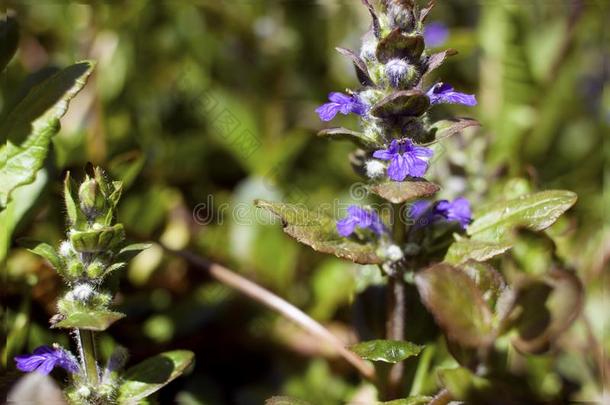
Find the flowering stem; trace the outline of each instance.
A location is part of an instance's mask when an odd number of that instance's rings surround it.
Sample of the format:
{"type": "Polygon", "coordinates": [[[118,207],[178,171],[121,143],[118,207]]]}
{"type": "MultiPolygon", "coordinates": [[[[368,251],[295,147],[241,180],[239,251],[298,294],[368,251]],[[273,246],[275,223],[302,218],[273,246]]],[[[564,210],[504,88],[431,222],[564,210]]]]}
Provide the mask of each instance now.
{"type": "Polygon", "coordinates": [[[91,385],[95,386],[99,384],[99,376],[98,372],[97,359],[94,336],[94,332],[89,330],[77,329],[77,333],[81,352],[81,359],[86,375],[87,380],[91,385]]]}
{"type": "MultiPolygon", "coordinates": [[[[397,265],[393,273],[388,276],[387,293],[387,305],[386,338],[389,340],[394,340],[401,341],[405,340],[405,332],[406,284],[404,280],[404,267],[397,265]]],[[[392,399],[396,398],[401,394],[400,389],[404,371],[404,364],[400,362],[392,366],[388,378],[386,399],[392,399]]],[[[401,217],[401,209],[407,208],[401,205],[395,204],[393,207],[393,238],[395,243],[402,245],[405,240],[405,225],[401,217]]]]}

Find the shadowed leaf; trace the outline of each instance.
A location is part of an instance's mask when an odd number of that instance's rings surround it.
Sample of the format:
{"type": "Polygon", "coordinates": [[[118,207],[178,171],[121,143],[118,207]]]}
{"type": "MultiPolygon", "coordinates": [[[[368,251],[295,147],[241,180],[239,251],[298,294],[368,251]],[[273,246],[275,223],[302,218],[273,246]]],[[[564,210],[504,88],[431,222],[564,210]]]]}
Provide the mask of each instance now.
{"type": "Polygon", "coordinates": [[[437,322],[444,330],[450,338],[463,345],[472,347],[490,344],[493,338],[491,321],[492,317],[490,309],[485,302],[474,281],[463,271],[441,262],[428,268],[416,274],[415,282],[423,302],[433,315],[437,322]]]}
{"type": "Polygon", "coordinates": [[[42,166],[47,153],[51,137],[57,133],[60,127],[59,118],[63,116],[67,110],[69,101],[82,89],[93,68],[93,62],[81,62],[62,70],[31,89],[27,95],[7,116],[0,126],[0,140],[6,143],[0,147],[0,207],[6,206],[12,191],[17,187],[34,181],[36,173],[42,166]]]}
{"type": "Polygon", "coordinates": [[[430,105],[429,99],[424,93],[419,90],[404,90],[395,92],[384,98],[371,107],[370,113],[374,116],[380,118],[387,118],[395,116],[418,116],[424,113],[430,105]]]}
{"type": "Polygon", "coordinates": [[[547,277],[536,279],[528,279],[518,284],[513,314],[518,314],[512,325],[517,328],[518,335],[513,338],[512,342],[520,351],[528,353],[539,353],[548,349],[550,343],[566,330],[579,315],[583,304],[583,289],[579,280],[570,272],[563,270],[554,270],[547,277]]]}
{"type": "Polygon", "coordinates": [[[389,201],[395,204],[403,203],[410,200],[428,197],[433,195],[440,190],[440,186],[422,179],[413,179],[400,182],[388,181],[370,186],[371,193],[372,192],[389,201]]]}
{"type": "Polygon", "coordinates": [[[575,193],[563,190],[550,190],[521,196],[507,201],[502,201],[491,205],[481,212],[475,214],[475,220],[467,229],[468,234],[472,236],[472,239],[494,242],[499,242],[510,236],[509,231],[515,227],[524,227],[536,231],[544,230],[550,226],[577,201],[577,197],[575,193]]]}
{"type": "Polygon", "coordinates": [[[9,16],[0,21],[0,72],[2,72],[11,60],[18,48],[19,36],[19,28],[15,18],[9,16]]]}
{"type": "Polygon", "coordinates": [[[122,405],[135,404],[157,391],[184,373],[187,368],[193,363],[194,355],[191,351],[177,350],[160,354],[146,360],[127,370],[124,376],[123,381],[119,389],[118,403],[122,405]]]}
{"type": "Polygon", "coordinates": [[[338,257],[347,259],[360,264],[382,264],[382,259],[376,255],[374,246],[370,243],[358,242],[350,238],[341,237],[337,232],[335,220],[323,214],[311,211],[298,205],[275,202],[269,202],[257,199],[254,204],[271,212],[281,218],[285,232],[300,242],[305,244],[320,252],[333,254],[338,257]]]}
{"type": "Polygon", "coordinates": [[[410,357],[418,355],[424,347],[409,342],[403,341],[381,340],[372,340],[359,343],[351,346],[349,349],[365,360],[378,361],[389,363],[398,363],[410,357]]]}
{"type": "Polygon", "coordinates": [[[421,56],[425,47],[423,36],[419,35],[410,35],[403,32],[400,28],[397,28],[392,31],[378,43],[376,51],[377,58],[380,62],[385,63],[391,59],[395,58],[410,59],[412,60],[417,59],[421,56]]]}
{"type": "Polygon", "coordinates": [[[357,76],[360,83],[365,86],[374,85],[374,84],[370,77],[367,66],[363,60],[351,50],[345,48],[339,47],[334,48],[340,53],[345,56],[351,59],[353,63],[356,70],[357,76]]]}
{"type": "Polygon", "coordinates": [[[358,132],[354,131],[344,128],[341,127],[337,128],[331,128],[322,130],[318,132],[318,136],[323,137],[327,137],[334,140],[348,140],[366,149],[374,149],[379,146],[377,141],[369,138],[365,134],[358,132]]]}

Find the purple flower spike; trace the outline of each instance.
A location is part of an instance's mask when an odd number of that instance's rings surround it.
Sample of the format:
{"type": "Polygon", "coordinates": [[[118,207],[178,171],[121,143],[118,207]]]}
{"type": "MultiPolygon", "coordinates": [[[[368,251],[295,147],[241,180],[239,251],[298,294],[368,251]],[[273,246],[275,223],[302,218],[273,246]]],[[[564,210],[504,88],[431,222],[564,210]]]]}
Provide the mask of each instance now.
{"type": "Polygon", "coordinates": [[[348,237],[354,232],[356,228],[368,229],[374,232],[375,234],[380,235],[387,232],[387,229],[377,214],[377,213],[371,210],[367,210],[354,205],[351,205],[347,210],[347,217],[337,221],[336,225],[339,235],[343,237],[348,237]]]}
{"type": "Polygon", "coordinates": [[[339,113],[346,115],[350,113],[354,113],[361,116],[365,114],[367,110],[367,106],[355,95],[352,96],[337,92],[329,93],[329,98],[330,102],[324,104],[315,110],[318,114],[321,120],[326,121],[330,121],[339,113]]]}
{"type": "Polygon", "coordinates": [[[14,358],[18,369],[24,372],[31,372],[35,371],[47,375],[57,366],[61,367],[71,373],[76,373],[80,370],[78,364],[72,355],[61,347],[39,346],[41,347],[36,348],[32,354],[22,355],[17,356],[14,358]]]}
{"type": "Polygon", "coordinates": [[[433,203],[425,200],[418,201],[412,204],[410,211],[410,217],[416,221],[416,225],[420,227],[432,224],[439,221],[458,222],[463,230],[472,222],[472,217],[470,205],[467,199],[463,197],[459,197],[450,202],[446,200],[441,200],[435,203],[434,209],[429,209],[433,203]]]}
{"type": "Polygon", "coordinates": [[[431,104],[449,103],[450,104],[461,104],[469,106],[475,106],[477,103],[475,96],[458,92],[457,93],[451,85],[445,83],[439,82],[432,87],[427,93],[431,104]]]}
{"type": "Polygon", "coordinates": [[[446,25],[440,22],[430,22],[424,29],[424,40],[426,44],[431,47],[438,47],[443,45],[446,41],[449,35],[449,30],[446,25]]]}
{"type": "Polygon", "coordinates": [[[431,149],[414,145],[409,139],[399,140],[393,140],[388,148],[383,150],[378,150],[373,153],[373,157],[382,160],[389,160],[388,171],[388,177],[395,181],[403,181],[407,176],[418,177],[422,177],[425,173],[428,167],[427,160],[434,154],[431,149]]]}

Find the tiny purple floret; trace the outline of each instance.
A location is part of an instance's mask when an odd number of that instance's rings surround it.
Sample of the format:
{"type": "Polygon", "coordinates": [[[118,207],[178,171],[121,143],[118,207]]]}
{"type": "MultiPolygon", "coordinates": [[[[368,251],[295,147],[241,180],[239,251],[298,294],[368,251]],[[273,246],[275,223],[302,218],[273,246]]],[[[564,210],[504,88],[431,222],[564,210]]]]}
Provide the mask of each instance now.
{"type": "Polygon", "coordinates": [[[347,210],[347,217],[337,221],[336,226],[339,235],[343,237],[348,237],[354,232],[356,228],[364,229],[368,229],[379,235],[387,233],[387,229],[375,211],[364,209],[355,205],[351,205],[347,210]]]}
{"type": "Polygon", "coordinates": [[[463,230],[472,222],[472,215],[469,201],[463,197],[459,197],[450,202],[447,200],[441,200],[435,203],[429,201],[423,200],[418,201],[411,205],[409,214],[416,222],[416,226],[424,226],[441,221],[458,222],[463,230]],[[434,207],[430,209],[433,203],[434,207]]]}
{"type": "Polygon", "coordinates": [[[389,178],[395,181],[403,181],[407,176],[418,177],[422,177],[425,173],[428,167],[428,159],[434,154],[431,149],[414,145],[410,140],[406,138],[402,140],[393,139],[388,149],[378,150],[373,153],[373,157],[378,159],[390,161],[387,171],[389,178]]]}
{"type": "Polygon", "coordinates": [[[76,373],[79,371],[79,367],[76,361],[72,355],[61,347],[40,346],[34,350],[32,354],[21,355],[14,357],[18,370],[25,372],[31,372],[35,371],[46,375],[50,373],[54,367],[58,366],[63,368],[70,373],[76,373]]]}
{"type": "Polygon", "coordinates": [[[366,114],[367,106],[355,95],[348,95],[337,92],[329,93],[329,98],[330,102],[324,104],[315,110],[322,121],[330,121],[339,113],[346,115],[350,113],[354,113],[361,116],[366,114]]]}
{"type": "Polygon", "coordinates": [[[451,85],[440,82],[430,88],[427,94],[432,105],[441,103],[458,104],[462,104],[468,106],[475,106],[477,103],[475,96],[455,91],[451,85]]]}
{"type": "Polygon", "coordinates": [[[432,47],[437,47],[443,45],[446,41],[449,35],[449,30],[446,25],[441,22],[430,22],[424,29],[424,40],[427,46],[432,47]]]}

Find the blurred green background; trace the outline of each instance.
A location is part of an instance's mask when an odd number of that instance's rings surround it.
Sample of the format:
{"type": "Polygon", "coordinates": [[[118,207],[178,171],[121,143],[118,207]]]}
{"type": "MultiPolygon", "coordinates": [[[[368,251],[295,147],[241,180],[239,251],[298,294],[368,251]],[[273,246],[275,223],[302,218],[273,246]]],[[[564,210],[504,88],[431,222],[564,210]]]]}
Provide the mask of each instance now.
{"type": "MultiPolygon", "coordinates": [[[[62,287],[59,277],[40,259],[17,246],[16,239],[26,236],[56,244],[65,230],[60,184],[66,169],[81,177],[86,161],[100,165],[126,184],[119,216],[132,240],[159,241],[174,249],[187,248],[226,265],[284,297],[326,325],[347,342],[378,336],[383,326],[383,306],[376,269],[350,264],[311,251],[284,235],[280,227],[263,224],[251,201],[256,198],[301,202],[311,206],[360,199],[349,187],[358,180],[346,158],[353,146],[319,139],[314,134],[323,127],[314,111],[330,92],[358,86],[351,64],[334,51],[335,45],[355,49],[370,20],[365,7],[355,0],[285,0],[56,2],[55,1],[4,1],[20,23],[20,49],[3,76],[0,106],[4,112],[23,94],[22,85],[80,59],[94,59],[99,63],[85,88],[72,103],[35,186],[17,196],[24,214],[10,239],[3,274],[3,366],[9,381],[17,377],[11,357],[52,341],[69,344],[68,336],[49,331],[46,325],[62,287]]],[[[483,128],[446,140],[429,176],[444,186],[442,196],[468,195],[475,204],[525,189],[568,189],[579,193],[579,203],[552,231],[560,253],[586,284],[586,315],[602,348],[610,349],[606,288],[610,252],[609,195],[602,193],[610,178],[608,169],[610,116],[608,3],[604,1],[495,0],[491,1],[441,0],[428,20],[446,22],[451,32],[445,45],[461,52],[437,71],[438,78],[478,97],[477,108],[443,107],[436,113],[466,115],[479,119],[483,128]]],[[[324,405],[346,403],[352,398],[365,398],[367,387],[350,366],[295,326],[212,280],[201,271],[153,246],[135,259],[124,274],[115,305],[129,316],[100,338],[103,357],[118,343],[130,349],[132,363],[163,350],[182,348],[197,352],[194,372],[161,391],[159,402],[186,404],[259,404],[271,395],[283,393],[324,405]]],[[[581,400],[596,398],[603,389],[597,366],[587,352],[591,337],[578,321],[562,341],[563,357],[541,356],[531,361],[532,378],[548,379],[542,386],[552,394],[557,379],[568,379],[581,400]]],[[[429,316],[415,315],[407,323],[412,340],[425,342],[433,325],[429,316]]],[[[441,342],[431,359],[432,366],[452,364],[441,342]]],[[[423,381],[425,394],[438,390],[433,373],[423,381]]],[[[341,116],[337,122],[355,128],[355,119],[341,116]]],[[[524,247],[521,258],[533,267],[530,252],[524,247]]]]}

